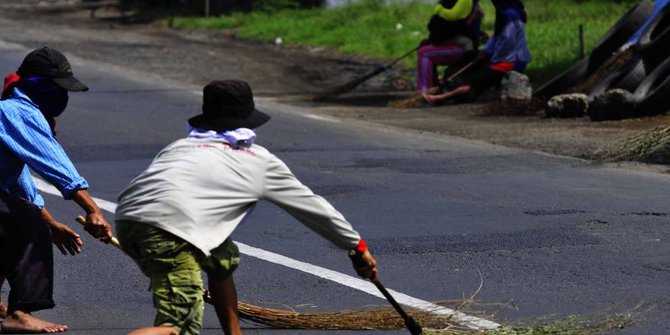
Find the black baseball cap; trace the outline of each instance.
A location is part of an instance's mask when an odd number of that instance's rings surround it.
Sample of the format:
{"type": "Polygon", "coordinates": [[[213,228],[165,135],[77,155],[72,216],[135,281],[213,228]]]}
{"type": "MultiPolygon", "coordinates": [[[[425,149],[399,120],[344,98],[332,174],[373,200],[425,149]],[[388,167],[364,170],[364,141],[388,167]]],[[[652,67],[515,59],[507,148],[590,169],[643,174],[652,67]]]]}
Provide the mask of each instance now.
{"type": "Polygon", "coordinates": [[[222,132],[239,128],[247,128],[254,129],[270,120],[270,116],[256,109],[251,88],[246,82],[239,80],[223,80],[221,81],[213,81],[204,87],[203,92],[203,99],[202,114],[193,117],[188,120],[191,127],[222,132]]]}
{"type": "Polygon", "coordinates": [[[29,77],[33,76],[38,77],[49,78],[63,88],[69,91],[87,91],[89,88],[74,77],[70,63],[64,55],[59,51],[45,46],[29,53],[24,59],[17,72],[20,77],[29,77]]]}

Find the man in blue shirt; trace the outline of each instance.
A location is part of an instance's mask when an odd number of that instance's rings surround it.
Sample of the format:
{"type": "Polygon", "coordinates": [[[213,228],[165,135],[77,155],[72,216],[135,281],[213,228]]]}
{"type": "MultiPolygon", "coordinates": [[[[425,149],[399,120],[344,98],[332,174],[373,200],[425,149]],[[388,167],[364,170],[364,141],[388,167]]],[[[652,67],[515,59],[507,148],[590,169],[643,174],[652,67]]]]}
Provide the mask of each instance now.
{"type": "Polygon", "coordinates": [[[82,242],[79,236],[68,227],[58,222],[49,214],[29,172],[29,168],[36,172],[60,191],[65,199],[73,199],[87,214],[86,231],[107,244],[111,239],[111,229],[100,209],[87,191],[88,183],[78,173],[70,160],[54,137],[55,118],[64,111],[68,100],[68,91],[84,91],[89,89],[74,77],[69,63],[63,54],[54,49],[45,47],[33,51],[25,57],[17,72],[19,79],[4,90],[0,104],[0,284],[6,278],[10,285],[7,316],[2,323],[2,333],[53,333],[67,330],[67,326],[49,322],[33,316],[31,312],[55,307],[52,297],[53,287],[53,243],[64,253],[76,254],[81,251],[82,242]]]}

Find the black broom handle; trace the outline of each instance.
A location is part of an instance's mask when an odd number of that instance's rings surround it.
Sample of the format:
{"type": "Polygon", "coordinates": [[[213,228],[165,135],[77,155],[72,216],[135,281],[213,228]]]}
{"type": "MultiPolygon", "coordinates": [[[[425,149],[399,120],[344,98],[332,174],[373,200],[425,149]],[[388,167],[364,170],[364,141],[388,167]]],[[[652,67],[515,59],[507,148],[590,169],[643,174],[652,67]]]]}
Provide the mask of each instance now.
{"type": "MultiPolygon", "coordinates": [[[[406,327],[412,335],[420,335],[424,333],[420,325],[410,316],[403,309],[386,289],[378,279],[369,278],[374,284],[386,299],[389,302],[402,318],[404,322],[406,327]]],[[[365,266],[365,264],[360,257],[361,255],[358,251],[354,250],[350,250],[349,256],[354,264],[358,267],[365,266]]]]}
{"type": "Polygon", "coordinates": [[[388,302],[392,305],[405,321],[407,322],[410,318],[389,292],[386,289],[379,280],[376,280],[372,281],[379,290],[384,296],[388,302]]]}
{"type": "Polygon", "coordinates": [[[421,46],[418,46],[414,48],[396,59],[384,67],[385,68],[389,68],[391,67],[400,61],[417,51],[420,47],[421,46]]]}

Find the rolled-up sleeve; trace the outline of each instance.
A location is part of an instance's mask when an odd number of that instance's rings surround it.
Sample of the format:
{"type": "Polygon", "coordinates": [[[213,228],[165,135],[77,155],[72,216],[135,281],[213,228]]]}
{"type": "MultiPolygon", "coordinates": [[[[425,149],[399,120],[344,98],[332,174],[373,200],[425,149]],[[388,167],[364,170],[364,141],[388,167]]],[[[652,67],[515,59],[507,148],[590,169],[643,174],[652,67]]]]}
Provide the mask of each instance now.
{"type": "Polygon", "coordinates": [[[37,188],[34,182],[27,166],[25,166],[18,178],[16,183],[10,188],[10,192],[15,195],[22,197],[35,205],[40,208],[44,207],[45,203],[43,198],[38,192],[37,188]]]}
{"type": "Polygon", "coordinates": [[[11,151],[33,170],[57,188],[65,199],[70,199],[74,191],[88,188],[88,183],[77,171],[59,143],[55,140],[47,123],[43,116],[37,112],[25,110],[15,110],[11,112],[1,114],[0,125],[3,129],[0,133],[0,138],[7,148],[11,151]]]}

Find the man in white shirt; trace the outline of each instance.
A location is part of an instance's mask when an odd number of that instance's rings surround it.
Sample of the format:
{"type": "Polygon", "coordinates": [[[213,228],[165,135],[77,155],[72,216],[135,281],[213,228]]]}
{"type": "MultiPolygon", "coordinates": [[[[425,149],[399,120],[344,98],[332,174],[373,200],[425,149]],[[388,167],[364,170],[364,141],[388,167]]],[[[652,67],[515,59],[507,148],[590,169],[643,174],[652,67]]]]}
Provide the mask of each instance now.
{"type": "Polygon", "coordinates": [[[202,114],[189,119],[192,129],[188,137],[176,141],[162,150],[147,169],[143,172],[120,194],[116,217],[117,231],[124,248],[151,280],[154,304],[158,312],[153,326],[134,331],[131,335],[162,334],[198,334],[201,327],[204,304],[201,271],[206,271],[216,311],[225,334],[241,334],[237,312],[237,297],[232,275],[239,262],[239,253],[230,236],[236,227],[245,220],[259,200],[268,200],[283,209],[314,231],[350,253],[357,273],[366,278],[377,279],[376,260],[371,256],[364,241],[340,213],[326,200],[315,194],[298,180],[284,163],[266,149],[254,143],[256,135],[253,130],[271,119],[268,115],[256,110],[251,89],[245,81],[213,81],[204,88],[202,114]]]}

